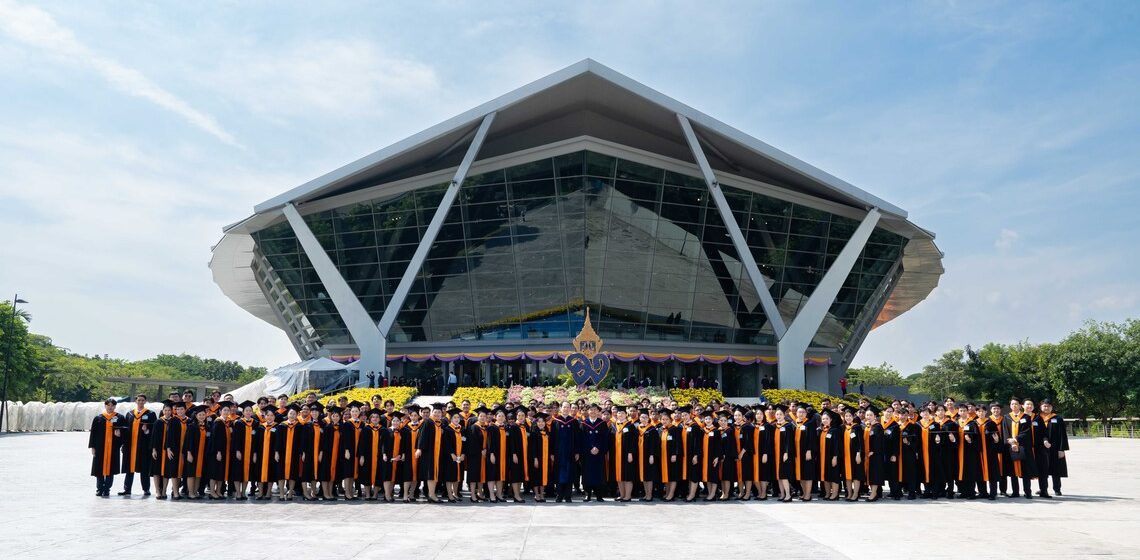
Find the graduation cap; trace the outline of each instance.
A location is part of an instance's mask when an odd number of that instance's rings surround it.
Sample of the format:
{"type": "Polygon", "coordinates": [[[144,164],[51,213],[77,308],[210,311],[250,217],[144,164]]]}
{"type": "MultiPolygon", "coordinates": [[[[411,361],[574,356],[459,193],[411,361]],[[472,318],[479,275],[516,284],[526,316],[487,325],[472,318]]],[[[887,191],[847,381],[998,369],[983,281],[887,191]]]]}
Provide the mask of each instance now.
{"type": "Polygon", "coordinates": [[[587,406],[587,410],[588,409],[602,410],[600,405],[595,403],[592,403],[587,406]]]}
{"type": "Polygon", "coordinates": [[[457,414],[462,414],[462,410],[458,408],[454,407],[453,407],[446,410],[445,413],[447,416],[451,416],[457,414]]]}
{"type": "Polygon", "coordinates": [[[713,413],[709,410],[702,411],[699,415],[701,418],[712,417],[713,413]]]}
{"type": "Polygon", "coordinates": [[[169,399],[167,399],[162,401],[162,403],[165,407],[169,407],[173,408],[175,403],[175,402],[169,399]]]}
{"type": "Polygon", "coordinates": [[[549,418],[550,416],[549,414],[542,412],[536,412],[534,416],[536,420],[539,419],[545,420],[549,418]]]}
{"type": "Polygon", "coordinates": [[[239,408],[243,409],[256,406],[256,404],[254,401],[246,400],[237,405],[239,408]]]}
{"type": "Polygon", "coordinates": [[[648,415],[650,412],[651,411],[647,408],[639,408],[638,410],[639,416],[640,414],[644,414],[648,415]]]}
{"type": "Polygon", "coordinates": [[[284,407],[288,410],[292,410],[296,412],[300,412],[302,408],[302,406],[296,403],[292,403],[284,407]]]}
{"type": "Polygon", "coordinates": [[[187,412],[188,415],[193,416],[200,412],[208,412],[208,408],[204,405],[198,405],[189,409],[187,412]]]}
{"type": "Polygon", "coordinates": [[[776,404],[775,406],[774,404],[774,409],[786,413],[788,410],[788,406],[783,404],[776,404]]]}
{"type": "Polygon", "coordinates": [[[717,412],[717,416],[723,418],[731,418],[732,414],[726,410],[721,409],[723,410],[721,410],[717,412]]]}
{"type": "Polygon", "coordinates": [[[439,402],[435,402],[437,403],[432,403],[430,408],[432,409],[439,410],[445,410],[447,407],[447,403],[439,402]]]}
{"type": "Polygon", "coordinates": [[[325,411],[329,414],[342,414],[344,410],[344,409],[337,406],[330,406],[325,409],[325,411]]]}
{"type": "MultiPolygon", "coordinates": [[[[390,415],[394,418],[399,419],[404,418],[405,414],[399,411],[393,411],[390,415]]],[[[377,413],[382,415],[382,414],[379,409],[373,409],[373,411],[377,413]]]]}
{"type": "Polygon", "coordinates": [[[365,403],[361,402],[357,400],[353,400],[348,403],[348,407],[353,408],[362,408],[366,406],[365,403]]]}
{"type": "Polygon", "coordinates": [[[500,413],[504,413],[505,415],[506,409],[501,406],[497,406],[492,409],[492,414],[496,415],[500,413]]]}
{"type": "Polygon", "coordinates": [[[223,407],[234,408],[236,404],[232,401],[222,401],[218,403],[219,407],[223,407]]]}
{"type": "Polygon", "coordinates": [[[186,405],[184,401],[173,401],[173,408],[177,408],[181,407],[182,408],[186,408],[186,405]]]}
{"type": "Polygon", "coordinates": [[[521,405],[518,406],[514,408],[515,412],[521,412],[525,413],[529,412],[530,409],[525,406],[521,405]]]}
{"type": "Polygon", "coordinates": [[[307,405],[310,409],[315,411],[320,412],[324,410],[325,406],[318,401],[313,402],[307,405]]]}
{"type": "Polygon", "coordinates": [[[693,407],[690,405],[683,405],[685,406],[678,407],[677,411],[683,413],[691,413],[693,407]]]}
{"type": "Polygon", "coordinates": [[[667,415],[671,415],[675,412],[672,410],[667,408],[663,408],[658,410],[658,414],[667,415]]]}
{"type": "Polygon", "coordinates": [[[491,412],[491,410],[484,406],[480,406],[474,409],[475,414],[476,413],[481,413],[485,414],[491,412]]]}
{"type": "Polygon", "coordinates": [[[842,417],[837,413],[829,409],[825,409],[822,414],[831,418],[832,424],[834,425],[842,422],[842,417]]]}

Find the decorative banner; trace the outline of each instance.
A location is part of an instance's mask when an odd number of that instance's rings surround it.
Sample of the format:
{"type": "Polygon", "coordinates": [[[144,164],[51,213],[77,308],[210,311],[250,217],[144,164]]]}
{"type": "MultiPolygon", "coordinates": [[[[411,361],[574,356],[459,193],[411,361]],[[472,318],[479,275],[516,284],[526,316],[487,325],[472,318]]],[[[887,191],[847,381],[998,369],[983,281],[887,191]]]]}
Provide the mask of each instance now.
{"type": "MultiPolygon", "coordinates": [[[[566,359],[571,353],[562,351],[540,351],[504,352],[392,354],[387,354],[387,361],[408,361],[420,363],[431,360],[450,362],[461,360],[480,362],[491,359],[504,361],[525,360],[545,361],[566,359]]],[[[774,365],[778,363],[777,356],[742,355],[688,354],[624,352],[605,352],[598,355],[606,355],[609,359],[624,362],[644,360],[659,363],[675,360],[686,363],[702,362],[716,364],[729,362],[740,365],[749,365],[761,363],[767,365],[774,365]]],[[[810,366],[823,366],[832,365],[829,357],[806,357],[803,364],[810,366]]],[[[340,355],[331,357],[335,362],[348,363],[357,360],[359,355],[340,355]]]]}
{"type": "Polygon", "coordinates": [[[578,386],[584,386],[588,383],[598,386],[608,373],[611,365],[609,356],[600,352],[603,342],[592,327],[589,316],[589,308],[587,308],[583,328],[573,341],[576,352],[566,355],[565,366],[578,386]]]}

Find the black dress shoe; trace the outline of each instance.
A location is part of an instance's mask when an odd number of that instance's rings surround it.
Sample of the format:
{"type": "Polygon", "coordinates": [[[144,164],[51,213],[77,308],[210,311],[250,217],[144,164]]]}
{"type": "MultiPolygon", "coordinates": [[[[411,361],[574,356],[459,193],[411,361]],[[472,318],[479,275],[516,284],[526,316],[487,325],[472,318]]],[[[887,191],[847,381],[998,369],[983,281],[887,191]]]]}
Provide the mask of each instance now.
{"type": "Polygon", "coordinates": [[[117,493],[117,495],[122,496],[130,496],[131,494],[132,493],[127,491],[124,491],[117,493]]]}

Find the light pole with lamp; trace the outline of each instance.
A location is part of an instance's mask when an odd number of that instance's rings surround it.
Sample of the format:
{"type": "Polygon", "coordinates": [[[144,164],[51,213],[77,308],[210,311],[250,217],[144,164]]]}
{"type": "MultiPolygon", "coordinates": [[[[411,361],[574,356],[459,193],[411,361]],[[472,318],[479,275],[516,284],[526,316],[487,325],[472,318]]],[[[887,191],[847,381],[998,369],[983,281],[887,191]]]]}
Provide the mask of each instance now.
{"type": "MultiPolygon", "coordinates": [[[[3,431],[4,423],[7,407],[7,393],[9,377],[10,361],[12,350],[12,341],[10,340],[5,349],[5,356],[4,375],[2,392],[0,392],[0,431],[3,431]]],[[[13,313],[12,311],[12,328],[11,339],[15,339],[15,326],[18,319],[17,310],[17,305],[22,303],[26,304],[28,302],[19,298],[17,293],[12,300],[13,313]]]]}

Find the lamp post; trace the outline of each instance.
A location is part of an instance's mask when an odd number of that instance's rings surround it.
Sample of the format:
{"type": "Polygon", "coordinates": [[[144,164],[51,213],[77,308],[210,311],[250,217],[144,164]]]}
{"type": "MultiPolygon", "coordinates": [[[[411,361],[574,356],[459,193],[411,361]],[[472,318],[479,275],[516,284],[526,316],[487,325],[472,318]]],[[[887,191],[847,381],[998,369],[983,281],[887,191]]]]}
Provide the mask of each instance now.
{"type": "Polygon", "coordinates": [[[3,387],[0,393],[0,431],[4,431],[4,420],[6,415],[7,403],[7,395],[11,355],[12,351],[12,340],[15,336],[15,324],[18,319],[17,312],[17,305],[21,303],[29,303],[19,298],[17,293],[12,300],[13,313],[12,311],[12,330],[9,341],[5,349],[5,357],[3,387]]]}

